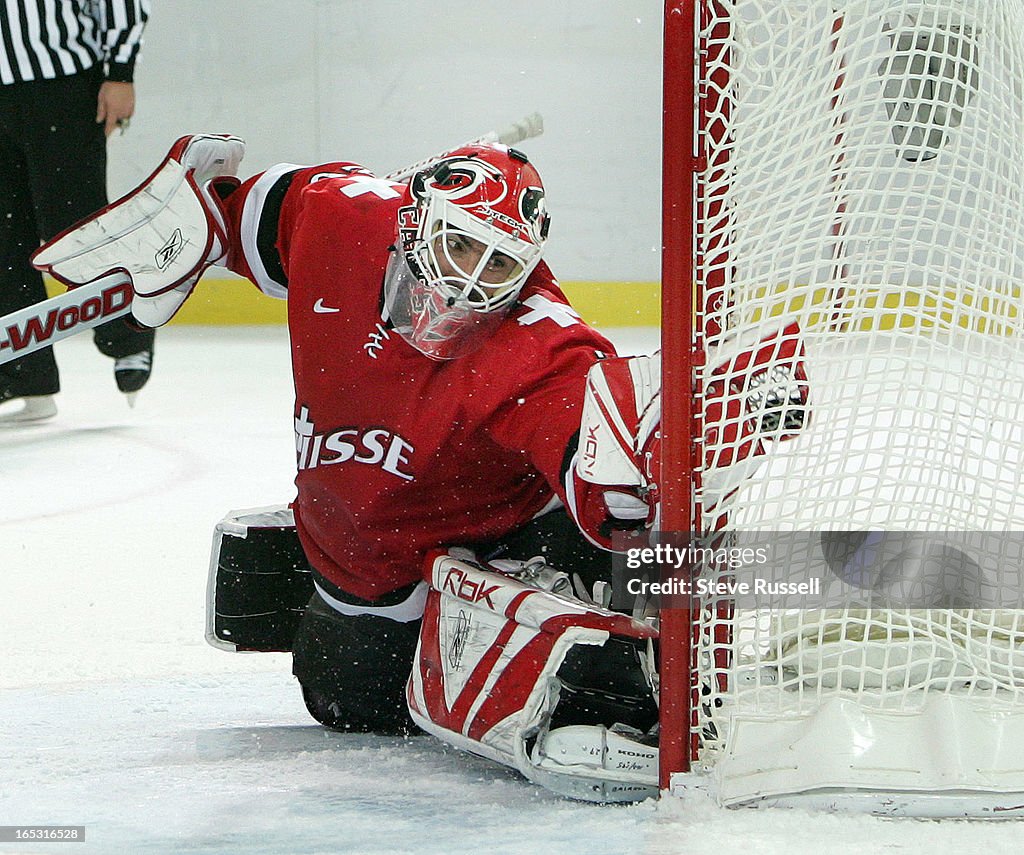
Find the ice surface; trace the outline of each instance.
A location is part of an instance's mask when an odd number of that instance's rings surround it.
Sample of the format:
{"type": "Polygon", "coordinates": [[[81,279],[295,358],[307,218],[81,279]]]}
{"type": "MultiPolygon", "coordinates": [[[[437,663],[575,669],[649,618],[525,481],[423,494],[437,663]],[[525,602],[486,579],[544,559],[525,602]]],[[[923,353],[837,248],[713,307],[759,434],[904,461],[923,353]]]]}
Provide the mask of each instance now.
{"type": "MultiPolygon", "coordinates": [[[[0,844],[0,853],[351,853],[355,855],[470,853],[561,855],[668,855],[672,853],[948,853],[1020,851],[1018,823],[923,822],[809,814],[799,811],[723,811],[697,796],[609,808],[563,801],[487,761],[455,752],[428,736],[405,740],[331,734],[312,723],[303,707],[285,655],[231,655],[206,646],[203,637],[206,574],[212,525],[229,509],[272,504],[290,499],[293,462],[287,336],[281,328],[169,328],[158,336],[153,379],[131,411],[114,387],[110,361],[98,355],[85,335],[57,345],[64,389],[55,421],[0,432],[0,823],[86,825],[86,844],[0,844]]],[[[627,352],[654,347],[654,332],[609,331],[627,352]]]]}

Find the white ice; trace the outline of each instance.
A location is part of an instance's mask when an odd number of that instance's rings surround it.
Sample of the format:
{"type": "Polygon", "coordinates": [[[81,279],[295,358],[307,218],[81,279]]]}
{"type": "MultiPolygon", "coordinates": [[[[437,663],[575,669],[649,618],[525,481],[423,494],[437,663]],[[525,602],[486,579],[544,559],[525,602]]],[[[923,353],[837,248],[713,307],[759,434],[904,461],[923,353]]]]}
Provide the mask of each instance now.
{"type": "MultiPolygon", "coordinates": [[[[725,811],[696,796],[624,807],[601,807],[562,800],[485,761],[456,752],[425,736],[404,740],[334,734],[314,724],[303,707],[285,655],[232,655],[208,647],[203,639],[205,586],[212,525],[229,509],[275,504],[292,497],[291,393],[286,334],[282,328],[171,328],[158,336],[153,378],[131,411],[114,388],[109,360],[99,356],[84,335],[57,346],[63,381],[58,417],[48,424],[0,431],[0,825],[85,825],[86,844],[0,844],[0,853],[418,853],[543,853],[547,855],[667,855],[671,853],[913,853],[1018,852],[1019,823],[927,822],[813,814],[795,810],[725,811]]],[[[654,347],[655,333],[609,331],[627,352],[654,347]]]]}

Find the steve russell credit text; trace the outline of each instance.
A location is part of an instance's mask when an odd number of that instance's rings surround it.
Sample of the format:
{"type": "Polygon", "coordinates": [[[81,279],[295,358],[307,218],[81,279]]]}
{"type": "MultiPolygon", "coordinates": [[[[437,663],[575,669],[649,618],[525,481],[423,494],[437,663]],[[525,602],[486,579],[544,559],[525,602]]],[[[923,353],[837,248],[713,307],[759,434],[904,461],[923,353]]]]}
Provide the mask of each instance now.
{"type": "MultiPolygon", "coordinates": [[[[767,578],[755,578],[751,580],[671,577],[657,582],[642,578],[627,579],[626,588],[630,595],[709,595],[714,596],[775,595],[819,595],[821,590],[821,578],[810,578],[799,582],[774,580],[767,578]]],[[[660,544],[652,547],[632,548],[626,551],[626,567],[633,570],[652,565],[680,570],[685,567],[716,565],[733,569],[766,564],[769,559],[767,547],[727,547],[715,548],[690,545],[684,549],[666,544],[660,544]]]]}

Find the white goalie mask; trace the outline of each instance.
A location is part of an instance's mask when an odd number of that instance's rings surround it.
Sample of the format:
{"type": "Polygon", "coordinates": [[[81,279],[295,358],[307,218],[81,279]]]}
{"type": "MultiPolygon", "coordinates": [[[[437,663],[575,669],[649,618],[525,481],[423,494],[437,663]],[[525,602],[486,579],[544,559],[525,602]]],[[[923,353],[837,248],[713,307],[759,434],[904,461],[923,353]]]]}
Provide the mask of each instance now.
{"type": "Polygon", "coordinates": [[[502,321],[540,259],[548,228],[543,187],[538,174],[521,153],[500,145],[475,145],[461,149],[413,177],[410,186],[412,205],[399,211],[399,243],[390,258],[385,279],[385,309],[395,331],[418,350],[433,359],[450,359],[475,350],[502,321]]]}

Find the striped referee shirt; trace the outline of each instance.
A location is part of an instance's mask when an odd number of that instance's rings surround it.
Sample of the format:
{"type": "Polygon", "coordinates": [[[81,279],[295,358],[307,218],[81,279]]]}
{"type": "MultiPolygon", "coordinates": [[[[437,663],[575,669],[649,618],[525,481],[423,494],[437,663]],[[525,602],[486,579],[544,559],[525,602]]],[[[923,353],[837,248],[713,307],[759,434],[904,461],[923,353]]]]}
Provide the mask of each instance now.
{"type": "Polygon", "coordinates": [[[4,85],[42,79],[51,79],[82,72],[103,62],[105,77],[110,80],[129,82],[133,80],[134,68],[141,44],[143,30],[149,15],[149,0],[0,0],[0,82],[4,85]]]}

